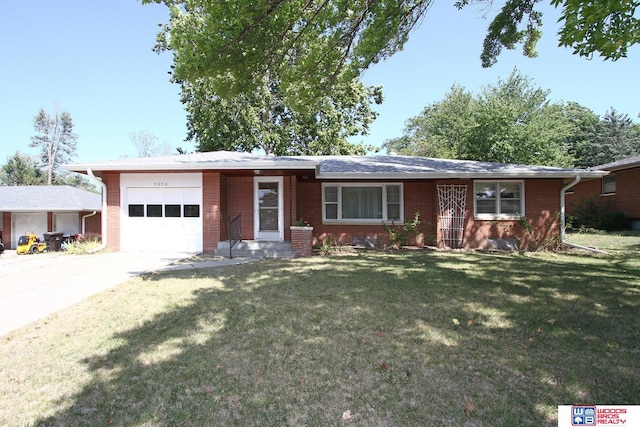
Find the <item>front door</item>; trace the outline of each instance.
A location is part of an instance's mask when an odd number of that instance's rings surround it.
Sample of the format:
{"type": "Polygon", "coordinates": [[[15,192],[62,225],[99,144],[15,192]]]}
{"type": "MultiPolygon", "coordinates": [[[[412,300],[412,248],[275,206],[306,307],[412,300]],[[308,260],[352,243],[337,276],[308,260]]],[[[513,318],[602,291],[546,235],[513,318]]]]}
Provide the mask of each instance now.
{"type": "Polygon", "coordinates": [[[255,215],[254,222],[255,226],[254,231],[255,240],[264,240],[279,241],[284,240],[284,236],[283,187],[283,177],[256,177],[254,180],[254,203],[255,215]]]}

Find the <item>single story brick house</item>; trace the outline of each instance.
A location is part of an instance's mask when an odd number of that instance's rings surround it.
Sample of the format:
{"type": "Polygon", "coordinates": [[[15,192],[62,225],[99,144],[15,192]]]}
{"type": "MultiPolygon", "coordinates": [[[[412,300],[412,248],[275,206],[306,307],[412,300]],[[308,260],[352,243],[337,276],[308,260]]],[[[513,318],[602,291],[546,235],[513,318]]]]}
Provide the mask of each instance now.
{"type": "Polygon", "coordinates": [[[5,247],[15,249],[19,237],[28,231],[33,233],[42,238],[45,232],[61,232],[67,235],[74,235],[80,233],[101,233],[101,214],[102,206],[100,194],[93,193],[86,190],[70,186],[0,186],[0,236],[5,247]]]}
{"type": "Polygon", "coordinates": [[[640,229],[640,156],[636,156],[594,167],[594,169],[608,172],[608,174],[596,179],[585,179],[576,185],[573,192],[567,195],[567,212],[576,215],[575,207],[581,199],[587,198],[598,197],[610,204],[610,208],[616,212],[623,212],[629,220],[629,224],[632,229],[640,229]]]}
{"type": "MultiPolygon", "coordinates": [[[[128,159],[65,165],[66,169],[97,177],[103,184],[103,228],[106,232],[106,246],[115,251],[148,251],[171,250],[195,253],[215,253],[220,243],[228,240],[229,219],[241,215],[241,238],[248,241],[291,242],[291,225],[302,219],[312,225],[314,242],[322,242],[327,236],[336,242],[385,244],[388,235],[383,225],[397,224],[419,212],[421,222],[415,244],[429,243],[444,247],[480,248],[487,240],[518,236],[524,220],[529,223],[528,229],[539,237],[559,237],[564,187],[582,178],[599,178],[607,173],[599,171],[388,155],[362,156],[275,156],[221,151],[149,158],[128,159]]],[[[527,245],[527,237],[523,235],[521,246],[527,245]]]]}

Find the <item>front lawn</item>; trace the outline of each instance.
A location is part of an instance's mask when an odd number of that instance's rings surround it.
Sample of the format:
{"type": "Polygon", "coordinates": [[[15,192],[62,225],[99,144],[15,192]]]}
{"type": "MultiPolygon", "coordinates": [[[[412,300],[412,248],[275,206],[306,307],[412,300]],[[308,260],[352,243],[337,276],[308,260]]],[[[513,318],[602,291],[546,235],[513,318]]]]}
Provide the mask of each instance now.
{"type": "Polygon", "coordinates": [[[0,425],[74,426],[167,426],[172,425],[307,426],[529,426],[555,425],[558,404],[640,404],[640,237],[631,235],[609,256],[586,253],[490,253],[422,251],[352,254],[291,260],[273,260],[213,269],[157,274],[138,278],[10,334],[0,341],[0,425]]]}

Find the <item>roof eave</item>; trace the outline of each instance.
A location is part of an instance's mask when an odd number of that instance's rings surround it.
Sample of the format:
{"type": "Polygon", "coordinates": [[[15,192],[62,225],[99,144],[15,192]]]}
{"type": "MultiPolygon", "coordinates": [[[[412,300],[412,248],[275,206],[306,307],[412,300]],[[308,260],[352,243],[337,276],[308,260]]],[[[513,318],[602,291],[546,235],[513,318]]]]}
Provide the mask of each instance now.
{"type": "Polygon", "coordinates": [[[498,172],[435,172],[413,173],[322,173],[317,176],[318,179],[335,180],[412,180],[435,179],[506,179],[539,178],[574,178],[579,175],[582,178],[598,178],[609,174],[605,171],[597,171],[561,172],[554,171],[544,172],[539,171],[537,172],[504,173],[498,172]]]}
{"type": "Polygon", "coordinates": [[[196,170],[317,170],[319,163],[312,161],[302,161],[300,162],[248,162],[242,163],[198,162],[163,164],[102,164],[98,163],[74,164],[68,164],[62,165],[63,168],[72,172],[85,173],[89,168],[95,172],[114,171],[130,172],[137,171],[173,171],[196,170]]]}

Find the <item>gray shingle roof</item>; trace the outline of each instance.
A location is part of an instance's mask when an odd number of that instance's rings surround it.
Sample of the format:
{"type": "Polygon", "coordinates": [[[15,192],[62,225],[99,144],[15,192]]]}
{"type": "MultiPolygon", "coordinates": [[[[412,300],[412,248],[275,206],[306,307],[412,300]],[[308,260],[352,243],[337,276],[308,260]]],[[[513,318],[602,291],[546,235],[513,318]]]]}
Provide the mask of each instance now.
{"type": "Polygon", "coordinates": [[[102,199],[100,194],[96,194],[79,188],[68,186],[0,186],[0,211],[52,211],[101,211],[102,205],[102,199]]]}
{"type": "Polygon", "coordinates": [[[314,170],[318,179],[428,179],[451,178],[515,178],[519,177],[552,178],[595,177],[604,176],[606,172],[588,169],[570,169],[541,166],[506,164],[484,162],[389,155],[357,156],[270,156],[247,153],[229,152],[222,151],[150,158],[122,159],[104,162],[64,165],[67,170],[86,173],[89,168],[95,172],[106,171],[161,171],[184,170],[240,170],[244,169],[279,170],[314,170]]]}
{"type": "Polygon", "coordinates": [[[598,166],[595,167],[595,169],[605,170],[610,171],[614,171],[636,167],[640,167],[640,156],[634,156],[628,158],[613,162],[598,166]]]}

